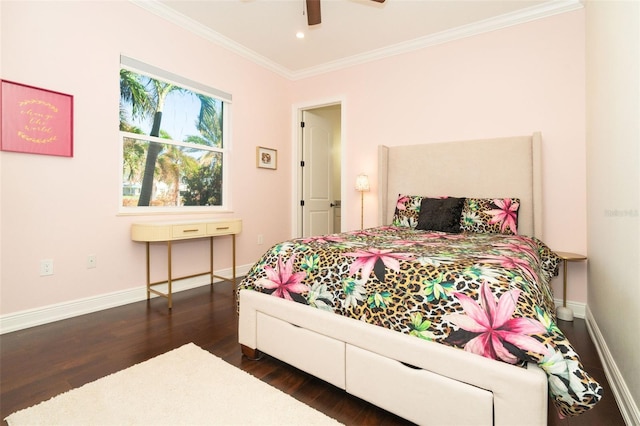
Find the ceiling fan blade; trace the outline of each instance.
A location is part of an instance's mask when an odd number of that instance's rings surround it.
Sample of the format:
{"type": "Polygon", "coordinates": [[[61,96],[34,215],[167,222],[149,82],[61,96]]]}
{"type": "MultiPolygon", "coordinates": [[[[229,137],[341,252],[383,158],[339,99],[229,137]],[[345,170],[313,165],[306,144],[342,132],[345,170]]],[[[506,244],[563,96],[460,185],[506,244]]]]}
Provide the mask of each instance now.
{"type": "Polygon", "coordinates": [[[383,3],[386,1],[384,0],[371,0],[379,3],[383,3]]]}
{"type": "Polygon", "coordinates": [[[308,25],[316,25],[321,23],[321,15],[320,0],[306,0],[306,7],[307,11],[308,25]]]}

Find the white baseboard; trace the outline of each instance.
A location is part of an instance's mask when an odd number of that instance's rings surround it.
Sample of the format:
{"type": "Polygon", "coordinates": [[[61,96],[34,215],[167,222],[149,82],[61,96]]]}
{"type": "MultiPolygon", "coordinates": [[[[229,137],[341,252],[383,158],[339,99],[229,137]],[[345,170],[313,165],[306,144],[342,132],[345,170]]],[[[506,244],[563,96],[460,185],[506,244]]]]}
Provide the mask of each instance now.
{"type": "MultiPolygon", "coordinates": [[[[0,316],[0,334],[3,334],[53,322],[131,303],[146,300],[146,285],[134,288],[61,303],[38,308],[0,316]]],[[[210,278],[207,273],[196,277],[173,281],[172,285],[174,293],[210,284],[210,278]]],[[[252,265],[236,267],[236,276],[240,277],[246,275],[252,265]]],[[[223,270],[216,270],[215,274],[228,278],[232,278],[232,270],[230,268],[223,270]]]]}
{"type": "MultiPolygon", "coordinates": [[[[81,315],[140,301],[146,299],[146,289],[144,285],[136,288],[61,303],[38,308],[0,316],[0,334],[12,332],[81,315]]],[[[175,281],[173,285],[173,291],[177,292],[190,289],[209,284],[208,275],[203,275],[197,277],[175,281]]],[[[585,304],[568,301],[566,306],[573,310],[575,318],[585,318],[585,304]]],[[[236,276],[244,276],[253,265],[245,265],[236,268],[236,276]]],[[[231,278],[232,274],[231,268],[215,272],[218,275],[231,278]]],[[[562,300],[554,300],[556,306],[562,305],[562,300]]]]}
{"type": "Polygon", "coordinates": [[[624,420],[627,425],[640,425],[640,410],[634,401],[630,391],[610,352],[593,316],[587,307],[586,325],[602,362],[604,371],[624,420]]]}
{"type": "MultiPolygon", "coordinates": [[[[567,301],[567,307],[571,309],[574,313],[574,317],[585,319],[586,304],[577,302],[567,301]]],[[[563,302],[561,299],[554,299],[555,307],[562,306],[563,302]]]]}

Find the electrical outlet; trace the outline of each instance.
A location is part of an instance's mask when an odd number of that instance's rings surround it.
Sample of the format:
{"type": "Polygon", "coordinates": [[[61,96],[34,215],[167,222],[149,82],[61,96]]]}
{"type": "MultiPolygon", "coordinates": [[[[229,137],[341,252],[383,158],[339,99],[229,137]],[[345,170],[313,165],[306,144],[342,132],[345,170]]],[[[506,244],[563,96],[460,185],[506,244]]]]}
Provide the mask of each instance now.
{"type": "Polygon", "coordinates": [[[51,259],[45,259],[40,261],[40,276],[44,276],[53,275],[54,271],[53,266],[53,260],[51,259]]]}
{"type": "Polygon", "coordinates": [[[89,255],[87,259],[87,268],[89,269],[96,268],[97,266],[97,256],[95,255],[89,255]]]}
{"type": "Polygon", "coordinates": [[[260,245],[262,245],[264,243],[263,236],[262,234],[258,234],[257,240],[257,244],[260,245]]]}

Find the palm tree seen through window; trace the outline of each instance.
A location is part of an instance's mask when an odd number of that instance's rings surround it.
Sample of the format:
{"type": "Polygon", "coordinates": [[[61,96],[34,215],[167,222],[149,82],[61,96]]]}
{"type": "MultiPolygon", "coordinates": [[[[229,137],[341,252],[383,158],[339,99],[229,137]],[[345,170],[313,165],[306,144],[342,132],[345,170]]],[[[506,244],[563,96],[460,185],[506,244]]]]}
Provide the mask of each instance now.
{"type": "Polygon", "coordinates": [[[151,207],[223,206],[223,162],[225,151],[223,132],[225,102],[214,97],[165,81],[122,68],[120,72],[120,130],[122,145],[122,208],[151,207]]]}

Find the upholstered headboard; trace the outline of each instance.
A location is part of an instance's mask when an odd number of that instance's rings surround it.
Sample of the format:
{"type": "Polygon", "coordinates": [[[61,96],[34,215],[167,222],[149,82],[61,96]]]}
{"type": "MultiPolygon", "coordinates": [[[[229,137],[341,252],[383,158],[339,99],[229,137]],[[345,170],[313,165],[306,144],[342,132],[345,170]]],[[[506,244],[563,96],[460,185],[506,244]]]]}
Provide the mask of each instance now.
{"type": "Polygon", "coordinates": [[[392,221],[398,195],[447,196],[484,198],[497,197],[508,197],[519,198],[521,202],[518,217],[518,234],[542,238],[541,134],[537,132],[530,136],[525,136],[389,147],[379,146],[378,194],[379,198],[379,225],[389,225],[392,221]]]}

